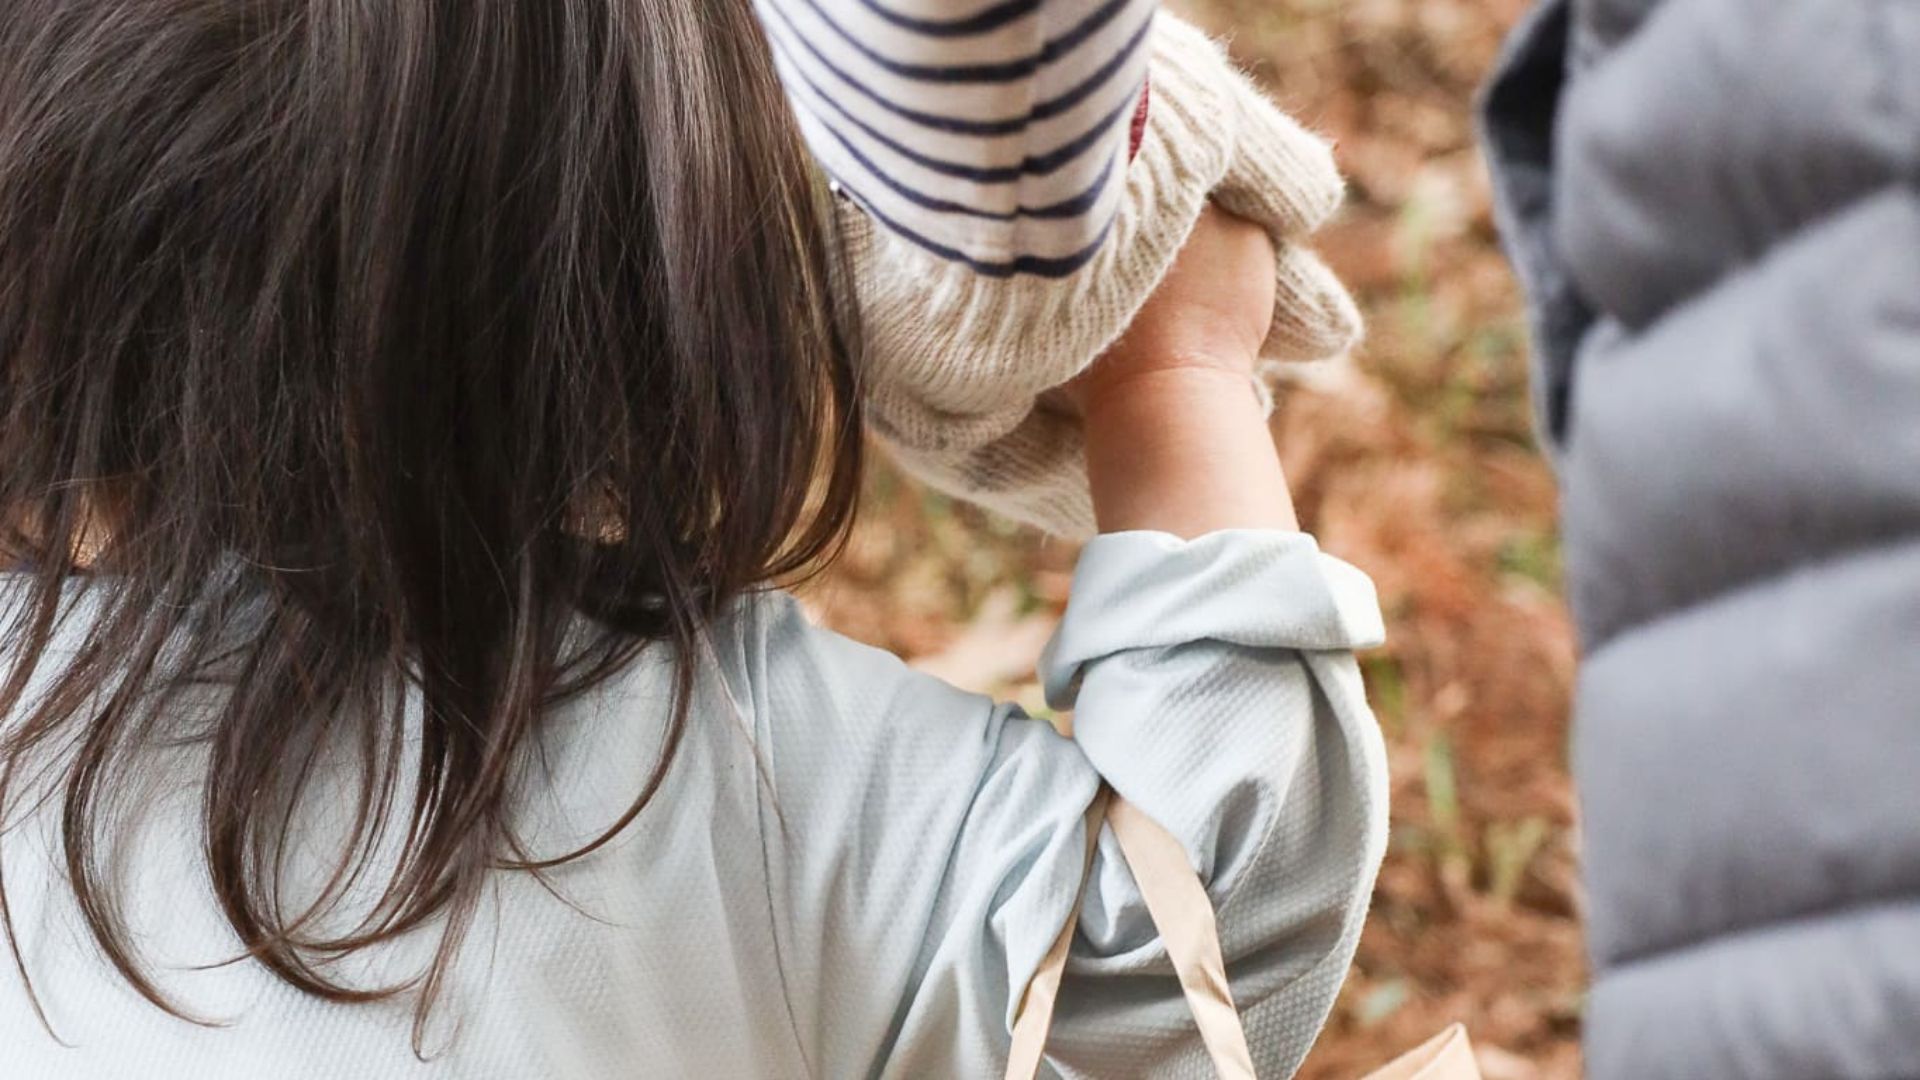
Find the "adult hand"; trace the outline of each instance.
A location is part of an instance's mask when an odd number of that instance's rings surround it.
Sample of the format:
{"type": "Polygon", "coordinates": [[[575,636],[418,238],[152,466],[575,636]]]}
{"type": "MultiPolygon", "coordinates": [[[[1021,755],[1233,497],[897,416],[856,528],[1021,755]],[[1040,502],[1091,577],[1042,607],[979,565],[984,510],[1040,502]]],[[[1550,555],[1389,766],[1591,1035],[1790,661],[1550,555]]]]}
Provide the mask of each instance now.
{"type": "Polygon", "coordinates": [[[1224,528],[1298,528],[1293,508],[1253,379],[1254,368],[1272,321],[1275,295],[1274,248],[1266,230],[1210,206],[1160,286],[1119,341],[1086,372],[1062,389],[1084,418],[1089,472],[1096,517],[1102,532],[1147,528],[1189,537],[1224,528]]]}
{"type": "Polygon", "coordinates": [[[1175,371],[1226,376],[1236,380],[1244,392],[1252,393],[1252,372],[1270,328],[1275,301],[1275,254],[1267,231],[1211,205],[1203,213],[1169,271],[1120,339],[1090,368],[1063,388],[1068,399],[1084,413],[1102,397],[1123,390],[1128,382],[1144,377],[1161,377],[1175,371]]]}

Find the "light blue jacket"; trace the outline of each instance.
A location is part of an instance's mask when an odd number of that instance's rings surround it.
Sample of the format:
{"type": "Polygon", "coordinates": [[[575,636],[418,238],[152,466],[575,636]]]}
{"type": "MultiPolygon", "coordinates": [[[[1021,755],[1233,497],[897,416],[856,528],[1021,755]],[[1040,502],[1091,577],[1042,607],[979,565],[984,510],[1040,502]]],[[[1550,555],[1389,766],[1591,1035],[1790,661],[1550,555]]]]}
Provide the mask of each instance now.
{"type": "MultiPolygon", "coordinates": [[[[417,1061],[409,1046],[410,999],[350,1007],[305,997],[251,963],[190,970],[234,957],[239,946],[210,898],[199,848],[194,746],[156,767],[125,848],[128,916],[165,989],[224,1028],[196,1027],[147,1005],[97,956],[55,871],[58,805],[27,818],[2,849],[23,949],[64,1048],[39,1026],[14,975],[0,971],[0,1076],[12,1078],[631,1077],[992,1077],[1000,1073],[1016,998],[1069,910],[1081,876],[1082,816],[1101,776],[1182,840],[1217,905],[1230,975],[1263,1076],[1289,1076],[1323,1023],[1356,943],[1385,836],[1385,764],[1351,650],[1379,641],[1382,623],[1369,581],[1300,534],[1243,531],[1183,541],[1156,532],[1101,536],[1086,549],[1043,673],[1050,701],[1076,711],[1073,743],[1041,721],[912,671],[894,657],[811,626],[790,598],[770,593],[746,602],[716,630],[685,740],[657,798],[615,843],[552,873],[556,896],[526,875],[502,873],[417,1061]]],[[[1112,836],[1102,839],[1051,1045],[1061,1074],[1106,1077],[1210,1076],[1176,982],[1112,836]]],[[[630,801],[655,760],[668,707],[672,657],[656,650],[552,719],[544,771],[530,780],[524,832],[539,851],[560,852],[599,831],[630,801]]],[[[355,978],[387,981],[417,972],[435,938],[431,932],[352,960],[355,978]]],[[[351,802],[346,770],[321,785],[299,833],[323,845],[351,802]]],[[[296,898],[322,866],[295,859],[289,874],[296,898]]]]}

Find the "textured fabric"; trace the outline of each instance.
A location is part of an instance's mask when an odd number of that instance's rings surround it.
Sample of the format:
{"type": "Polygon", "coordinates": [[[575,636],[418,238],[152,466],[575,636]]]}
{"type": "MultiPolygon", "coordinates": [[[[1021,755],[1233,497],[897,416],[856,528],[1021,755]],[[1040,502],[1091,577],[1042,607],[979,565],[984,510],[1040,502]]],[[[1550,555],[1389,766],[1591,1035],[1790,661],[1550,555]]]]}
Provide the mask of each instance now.
{"type": "Polygon", "coordinates": [[[1503,228],[1533,303],[1543,424],[1562,471],[1569,590],[1587,653],[1576,702],[1574,766],[1581,793],[1594,981],[1587,1014],[1588,1069],[1595,1078],[1920,1078],[1920,658],[1920,59],[1920,5],[1892,0],[1577,0],[1547,4],[1521,28],[1488,98],[1487,131],[1503,228]]]}
{"type": "Polygon", "coordinates": [[[1094,532],[1079,423],[1046,394],[1078,374],[1119,336],[1161,280],[1210,199],[1266,228],[1278,246],[1277,301],[1265,352],[1270,361],[1310,360],[1342,354],[1356,344],[1362,324],[1346,289],[1302,242],[1339,206],[1343,188],[1328,144],[1276,109],[1201,31],[1162,12],[1149,35],[1151,102],[1139,153],[1126,173],[1105,242],[1075,274],[1059,278],[985,276],[964,262],[938,257],[870,216],[852,201],[841,204],[839,218],[862,320],[870,414],[878,435],[907,469],[938,488],[1052,532],[1084,538],[1094,532]]]}
{"type": "MultiPolygon", "coordinates": [[[[238,951],[207,892],[196,830],[198,749],[184,743],[156,767],[128,840],[129,915],[165,987],[224,1028],[195,1027],[141,1002],[93,952],[53,864],[58,805],[30,814],[0,847],[27,960],[65,1049],[38,1026],[14,975],[0,973],[0,1076],[36,1078],[401,1077],[979,1077],[999,1074],[1017,995],[1069,910],[1082,875],[1084,812],[1101,775],[1182,840],[1219,910],[1225,955],[1262,1075],[1290,1075],[1323,1021],[1351,957],[1385,839],[1384,755],[1350,650],[1379,641],[1380,616],[1367,580],[1298,534],[1248,531],[1184,541],[1152,532],[1101,536],[1084,551],[1068,611],[1043,670],[1053,703],[1076,708],[1077,743],[1034,718],[911,671],[895,658],[810,626],[783,594],[749,599],[716,630],[684,743],[657,799],[614,844],[551,873],[558,897],[525,875],[501,873],[418,1062],[409,1050],[409,1001],[343,1007],[305,998],[248,963],[190,971],[238,951]]],[[[1050,1067],[1067,1076],[1204,1077],[1207,1069],[1173,974],[1111,834],[1102,837],[1065,982],[1050,1067]]],[[[669,698],[670,658],[650,650],[617,678],[555,714],[522,817],[536,853],[555,853],[597,832],[628,803],[656,757],[669,698]]],[[[355,960],[355,978],[396,980],[415,971],[432,939],[417,935],[355,960]]],[[[336,833],[351,776],[329,771],[300,828],[313,845],[336,833]]],[[[296,857],[289,871],[295,896],[316,868],[296,857]]]]}
{"type": "Polygon", "coordinates": [[[1063,276],[1085,265],[1099,248],[1121,200],[1129,124],[1139,102],[1147,61],[1145,42],[1158,0],[1014,0],[984,8],[940,0],[755,0],[803,133],[823,167],[893,234],[929,253],[987,275],[1063,276]]]}

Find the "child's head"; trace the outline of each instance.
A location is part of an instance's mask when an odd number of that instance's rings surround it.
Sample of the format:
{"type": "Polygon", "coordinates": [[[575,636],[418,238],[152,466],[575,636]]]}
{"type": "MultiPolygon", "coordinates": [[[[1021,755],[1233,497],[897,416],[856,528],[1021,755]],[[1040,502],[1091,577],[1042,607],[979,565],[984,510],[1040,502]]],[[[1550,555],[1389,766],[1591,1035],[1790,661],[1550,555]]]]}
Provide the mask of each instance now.
{"type": "MultiPolygon", "coordinates": [[[[108,892],[90,854],[123,770],[136,767],[170,678],[215,666],[236,690],[203,731],[211,751],[205,821],[215,886],[244,940],[285,978],[331,993],[308,961],[323,946],[284,924],[255,873],[322,727],[373,734],[361,763],[379,783],[424,784],[407,858],[392,885],[390,929],[472,899],[486,867],[509,852],[506,784],[544,705],[655,637],[689,646],[702,622],[749,586],[807,565],[832,547],[849,516],[859,464],[853,373],[831,300],[820,198],[746,0],[3,0],[0,16],[0,511],[9,562],[28,569],[6,591],[0,767],[43,753],[78,753],[57,775],[78,830],[69,864],[83,898],[108,892]],[[74,550],[99,548],[84,585],[100,604],[65,675],[25,696],[26,679],[40,663],[74,550]],[[427,760],[416,775],[394,778],[383,735],[401,720],[390,693],[402,674],[425,691],[427,760]],[[581,610],[604,632],[568,635],[581,610]]],[[[138,979],[108,901],[85,908],[116,962],[138,979]]]]}

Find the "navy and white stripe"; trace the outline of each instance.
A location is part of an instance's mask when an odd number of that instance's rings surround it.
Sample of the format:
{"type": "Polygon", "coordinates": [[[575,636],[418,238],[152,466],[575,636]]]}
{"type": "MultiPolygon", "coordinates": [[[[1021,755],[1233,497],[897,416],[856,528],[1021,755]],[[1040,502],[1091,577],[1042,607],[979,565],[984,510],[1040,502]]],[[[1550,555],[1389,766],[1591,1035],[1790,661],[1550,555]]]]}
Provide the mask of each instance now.
{"type": "Polygon", "coordinates": [[[1090,259],[1109,228],[1123,193],[1130,123],[1146,80],[1149,31],[1158,0],[754,0],[802,130],[821,166],[887,228],[937,254],[991,275],[1066,275],[1090,259]]]}

